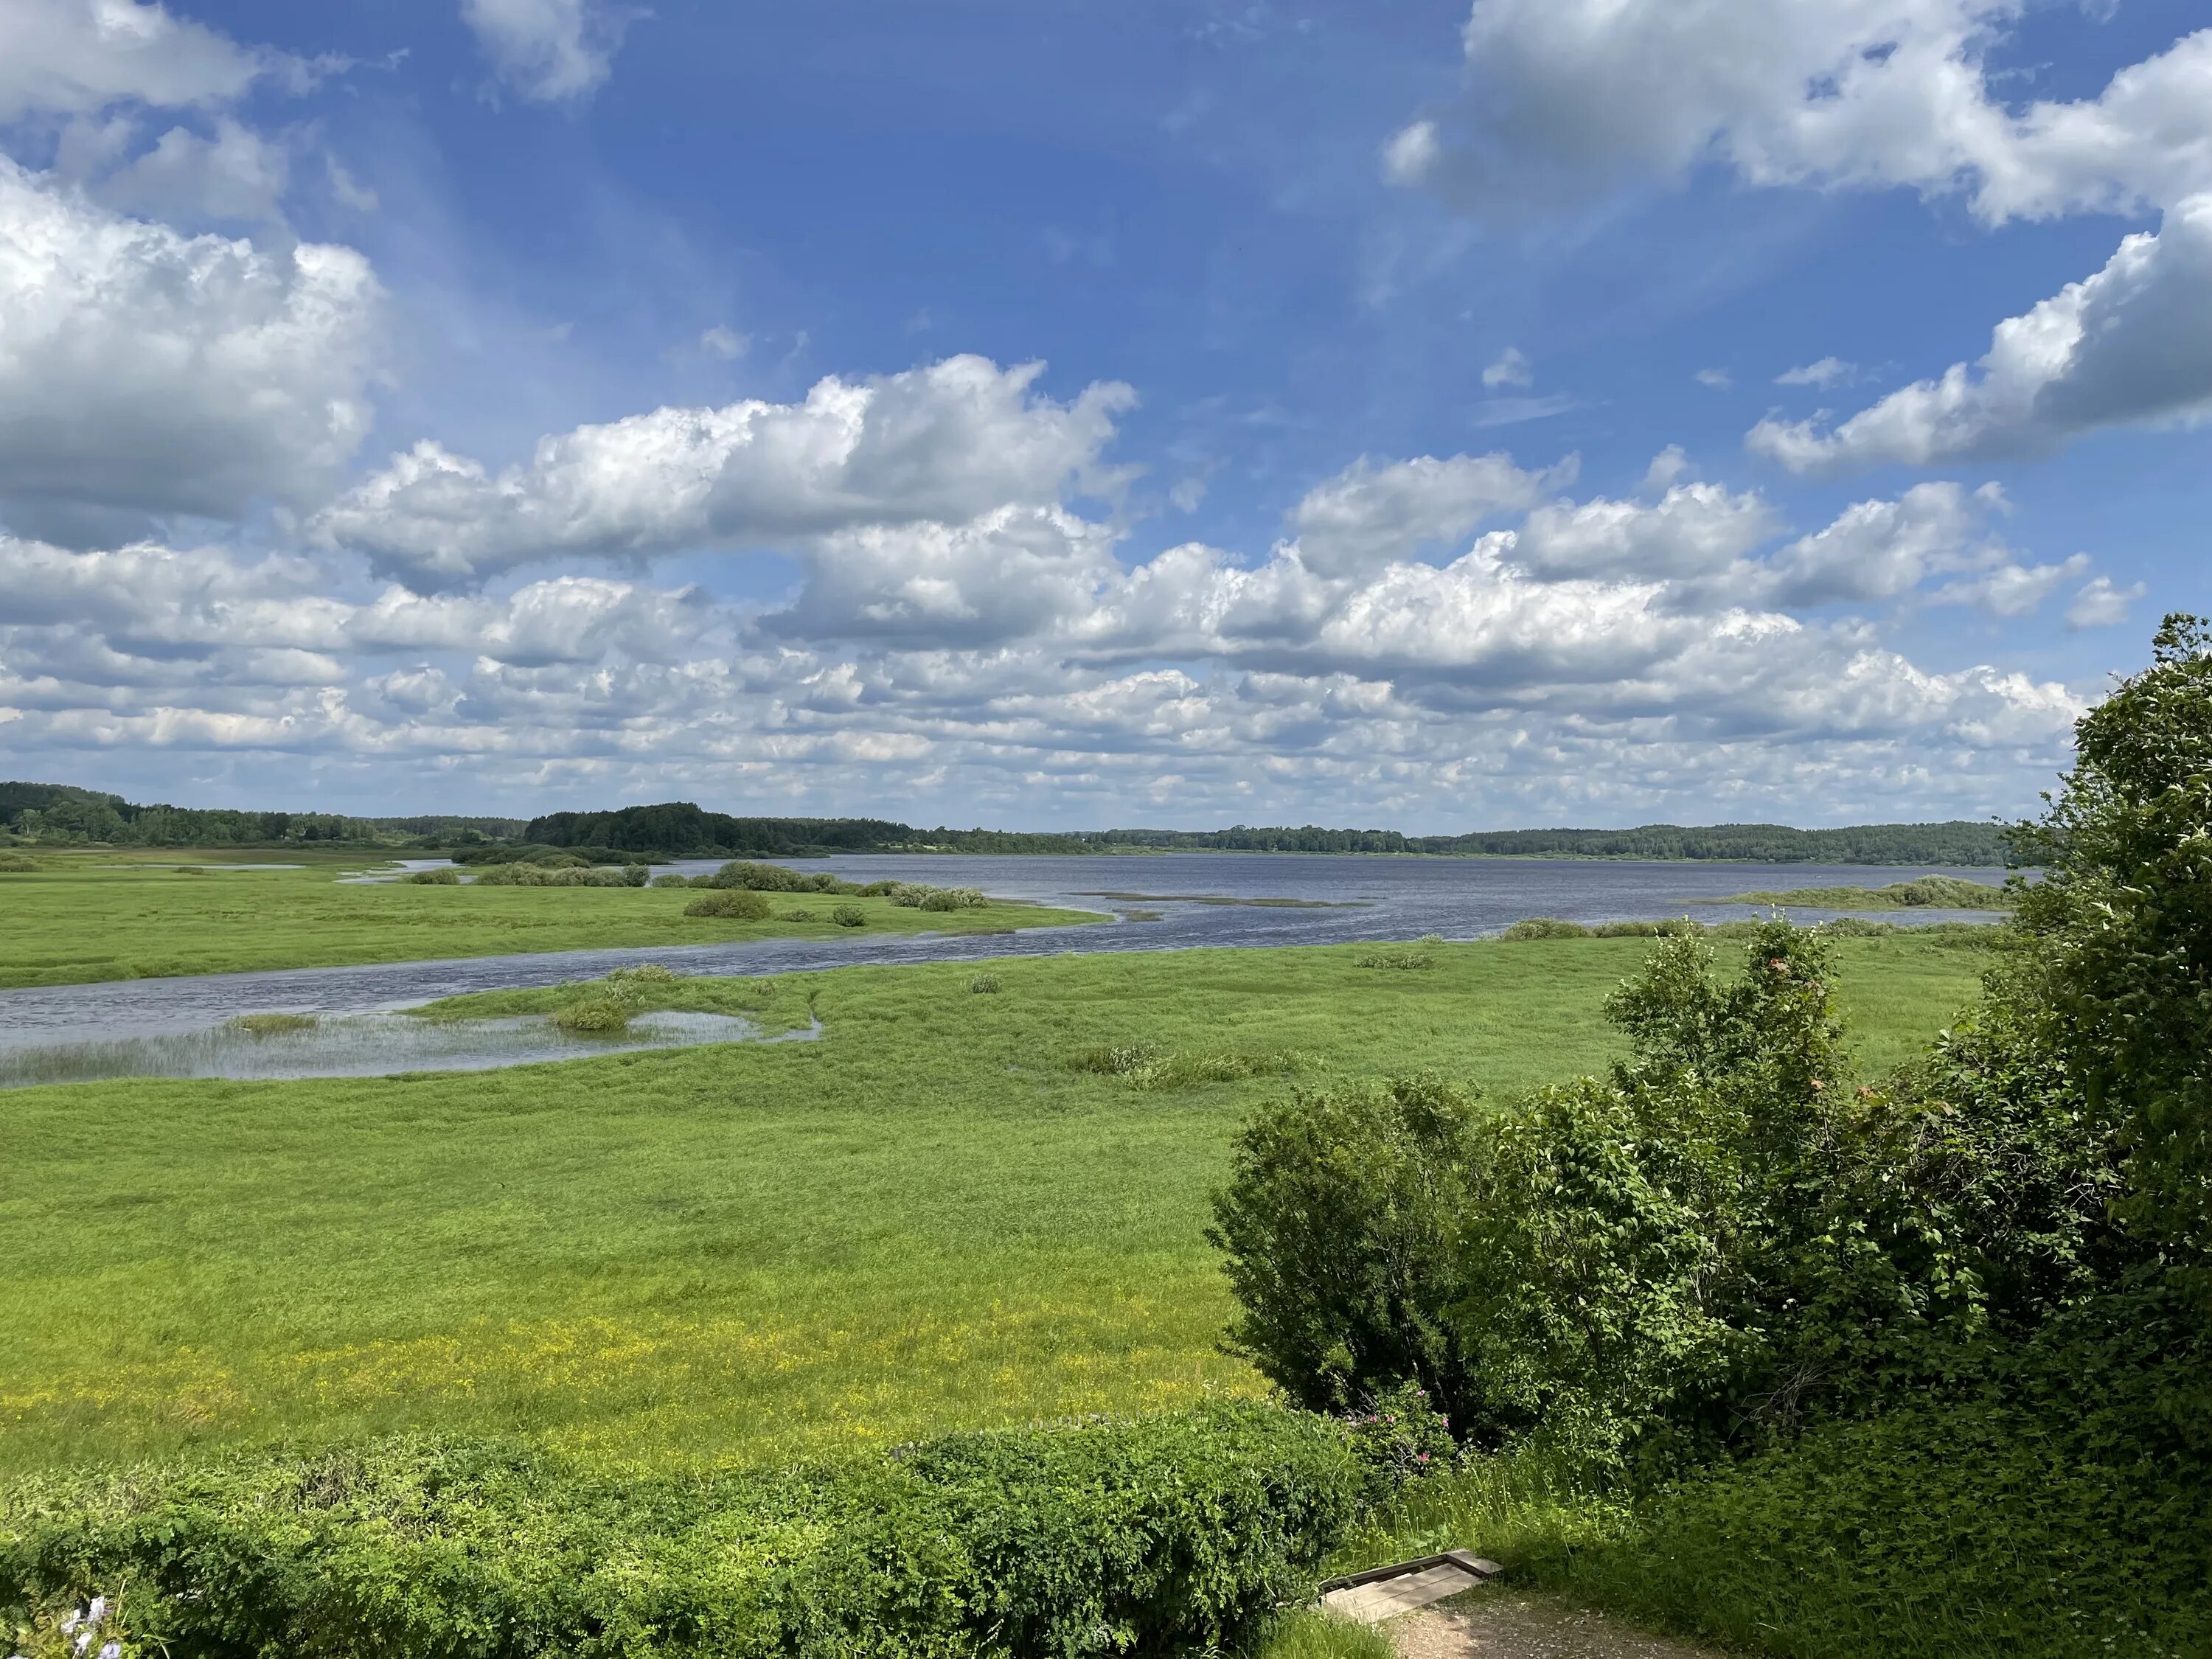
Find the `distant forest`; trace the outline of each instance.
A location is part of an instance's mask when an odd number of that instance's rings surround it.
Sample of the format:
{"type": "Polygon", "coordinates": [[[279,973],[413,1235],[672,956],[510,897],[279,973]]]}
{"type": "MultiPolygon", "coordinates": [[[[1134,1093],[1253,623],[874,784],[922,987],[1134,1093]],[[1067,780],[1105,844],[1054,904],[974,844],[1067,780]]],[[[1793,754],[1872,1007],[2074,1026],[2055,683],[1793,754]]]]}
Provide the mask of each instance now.
{"type": "Polygon", "coordinates": [[[1391,830],[1234,827],[1212,832],[1132,829],[1053,834],[915,827],[884,820],[739,817],[708,812],[689,802],[591,813],[559,812],[530,821],[520,834],[526,843],[691,856],[799,855],[833,852],[937,852],[1015,854],[1080,854],[1126,849],[1503,855],[1883,865],[2002,866],[2006,858],[2002,825],[1968,821],[1806,830],[1780,825],[1651,826],[1623,830],[1562,830],[1481,832],[1453,836],[1411,836],[1391,830]]]}
{"type": "Polygon", "coordinates": [[[1073,854],[1154,850],[1461,854],[1913,866],[1996,866],[2006,862],[2002,825],[1966,821],[1808,830],[1771,824],[1653,825],[1626,830],[1540,830],[1417,836],[1390,830],[1241,826],[1207,831],[1134,829],[1059,833],[919,828],[890,820],[730,816],[683,802],[598,811],[553,813],[529,820],[484,816],[355,817],[333,814],[184,808],[131,803],[118,796],[61,785],[0,781],[0,834],[36,843],[164,847],[279,847],[313,844],[459,848],[502,843],[675,857],[801,856],[837,853],[1073,854]]]}
{"type": "Polygon", "coordinates": [[[325,813],[179,808],[169,805],[139,805],[117,796],[64,785],[0,781],[0,830],[20,840],[53,844],[100,844],[132,847],[261,847],[310,844],[385,845],[511,838],[524,824],[520,819],[486,817],[363,817],[325,813]]]}

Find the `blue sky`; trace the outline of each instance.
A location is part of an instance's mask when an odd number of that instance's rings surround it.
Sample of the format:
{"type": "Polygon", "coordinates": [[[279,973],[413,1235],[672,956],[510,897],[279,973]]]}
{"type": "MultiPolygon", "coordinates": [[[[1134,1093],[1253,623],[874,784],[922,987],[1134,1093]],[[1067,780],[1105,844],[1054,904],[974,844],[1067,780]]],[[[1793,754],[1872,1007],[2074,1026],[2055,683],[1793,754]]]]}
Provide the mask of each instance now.
{"type": "Polygon", "coordinates": [[[2201,3],[2025,4],[2008,0],[1480,0],[1467,4],[605,4],[603,0],[416,0],[374,6],[17,0],[0,25],[0,772],[182,800],[387,811],[513,810],[688,796],[727,810],[842,811],[1009,825],[1307,821],[1443,828],[1757,817],[1803,823],[2021,812],[2063,760],[2070,723],[2170,609],[2212,610],[2203,568],[2212,369],[2212,42],[2201,3]]]}

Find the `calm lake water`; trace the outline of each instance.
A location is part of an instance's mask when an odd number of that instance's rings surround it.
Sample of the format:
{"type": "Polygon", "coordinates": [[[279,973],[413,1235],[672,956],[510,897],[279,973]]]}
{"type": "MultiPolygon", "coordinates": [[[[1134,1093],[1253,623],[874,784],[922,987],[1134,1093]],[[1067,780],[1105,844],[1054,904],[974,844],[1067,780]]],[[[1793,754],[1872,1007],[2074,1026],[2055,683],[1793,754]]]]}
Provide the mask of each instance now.
{"type": "MultiPolygon", "coordinates": [[[[981,889],[994,896],[1102,913],[1099,925],[983,935],[857,935],[635,950],[606,950],[128,981],[0,992],[0,1086],[70,1077],[353,1075],[560,1058],[595,1040],[560,1037],[485,1030],[475,1048],[457,1036],[435,1055],[405,1044],[378,1053],[369,1029],[325,1019],[327,1049],[305,1032],[296,1051],[220,1029],[237,1014],[288,1012],[343,1018],[380,1015],[459,993],[562,983],[650,960],[688,974],[774,975],[866,963],[896,963],[1079,952],[1283,945],[1483,936],[1535,915],[1587,921],[1695,915],[1709,921],[1759,914],[1755,907],[1693,902],[1744,891],[1837,885],[1880,886],[1931,872],[1995,883],[1999,871],[1882,866],[1196,854],[1141,856],[1042,857],[860,855],[778,861],[861,882],[884,878],[981,889]]],[[[1988,913],[1911,910],[1887,918],[1914,922],[1993,920],[1988,913]]],[[[670,1031],[618,1042],[631,1048],[719,1039],[670,1031]]],[[[718,868],[718,860],[662,866],[693,874],[718,868]]],[[[1838,913],[1807,908],[1791,914],[1812,921],[1838,913]]]]}

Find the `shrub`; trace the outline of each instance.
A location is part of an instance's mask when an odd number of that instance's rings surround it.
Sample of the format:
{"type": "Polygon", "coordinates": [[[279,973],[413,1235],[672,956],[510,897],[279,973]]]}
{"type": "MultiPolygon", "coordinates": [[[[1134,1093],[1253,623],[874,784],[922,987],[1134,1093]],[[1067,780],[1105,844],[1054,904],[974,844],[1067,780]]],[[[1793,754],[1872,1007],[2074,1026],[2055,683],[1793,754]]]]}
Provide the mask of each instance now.
{"type": "Polygon", "coordinates": [[[1538,917],[1519,921],[1505,929],[1502,936],[1504,939],[1518,941],[1589,937],[1591,930],[1582,924],[1553,918],[1538,917]]]}
{"type": "Polygon", "coordinates": [[[578,860],[562,864],[514,862],[493,865],[470,884],[539,887],[577,887],[600,888],[642,887],[650,875],[645,866],[615,867],[591,866],[578,860]]]}
{"type": "Polygon", "coordinates": [[[741,860],[730,862],[711,875],[698,878],[695,884],[720,888],[740,888],[762,892],[838,894],[854,892],[854,887],[828,872],[801,872],[777,865],[741,860]]]}
{"type": "Polygon", "coordinates": [[[1347,1417],[1348,1443],[1363,1472],[1363,1505],[1370,1510],[1396,1497],[1411,1482],[1447,1470],[1455,1459],[1456,1448],[1447,1417],[1436,1410],[1419,1385],[1408,1381],[1373,1398],[1347,1417]]]}
{"type": "Polygon", "coordinates": [[[30,873],[37,872],[40,866],[34,860],[19,854],[0,851],[0,873],[30,873]]]}
{"type": "Polygon", "coordinates": [[[433,1652],[450,1659],[659,1659],[933,1656],[1212,1651],[1244,1644],[1281,1604],[1304,1598],[1352,1512],[1360,1478],[1340,1432],[1325,1421],[1266,1405],[1224,1403],[1162,1418],[960,1436],[782,1471],[612,1476],[503,1445],[410,1440],[309,1454],[258,1454],[216,1464],[28,1480],[0,1490],[0,1605],[54,1606],[95,1585],[120,1588],[118,1613],[150,1650],[195,1656],[282,1651],[305,1659],[392,1659],[433,1652]]]}
{"type": "Polygon", "coordinates": [[[917,907],[925,911],[937,913],[951,912],[965,908],[963,902],[954,892],[945,890],[933,890],[924,894],[917,907]]]}
{"type": "Polygon", "coordinates": [[[1301,1407],[1345,1413],[1406,1382],[1416,1383],[1457,1424],[1473,1383],[1450,1312],[1464,1297],[1457,1242],[1464,1225],[1477,1146],[1472,1096],[1433,1079],[1400,1079],[1386,1085],[1301,1094],[1257,1110],[1236,1138],[1230,1182],[1216,1194],[1209,1238],[1219,1249],[1241,1310],[1231,1326],[1231,1345],[1301,1407]]]}
{"type": "Polygon", "coordinates": [[[611,970],[605,976],[606,981],[613,985],[659,984],[672,983],[684,977],[665,964],[657,963],[646,963],[635,966],[617,968],[611,970]]]}
{"type": "Polygon", "coordinates": [[[1403,947],[1368,951],[1357,959],[1358,966],[1367,969],[1400,970],[1425,970],[1435,967],[1435,957],[1425,951],[1403,947]]]}
{"type": "Polygon", "coordinates": [[[811,922],[817,920],[816,912],[804,908],[797,908],[782,913],[782,920],[793,922],[811,922]]]}
{"type": "Polygon", "coordinates": [[[684,914],[688,917],[749,921],[766,920],[771,914],[769,901],[760,892],[739,887],[709,891],[687,903],[684,914]]]}
{"type": "Polygon", "coordinates": [[[1122,1078],[1138,1088],[1148,1090],[1195,1086],[1296,1072],[1305,1058],[1296,1050],[1173,1053],[1147,1043],[1095,1046],[1077,1051],[1070,1059],[1073,1069],[1122,1078]]]}
{"type": "Polygon", "coordinates": [[[658,889],[689,887],[698,884],[678,872],[668,872],[651,878],[649,884],[651,887],[658,889]]]}
{"type": "Polygon", "coordinates": [[[836,925],[846,927],[859,927],[866,926],[867,919],[866,912],[859,906],[842,903],[832,909],[830,918],[836,925]]]}
{"type": "Polygon", "coordinates": [[[581,1033],[602,1033],[624,1030],[637,1010],[634,998],[623,993],[626,988],[617,986],[599,994],[588,995],[562,1006],[552,1015],[552,1024],[560,1030],[581,1033]]]}
{"type": "Polygon", "coordinates": [[[412,872],[400,878],[404,884],[449,885],[460,884],[461,877],[459,869],[447,867],[412,872]]]}
{"type": "Polygon", "coordinates": [[[976,975],[970,979],[969,988],[972,994],[1000,995],[1004,988],[998,975],[988,973],[976,975]]]}

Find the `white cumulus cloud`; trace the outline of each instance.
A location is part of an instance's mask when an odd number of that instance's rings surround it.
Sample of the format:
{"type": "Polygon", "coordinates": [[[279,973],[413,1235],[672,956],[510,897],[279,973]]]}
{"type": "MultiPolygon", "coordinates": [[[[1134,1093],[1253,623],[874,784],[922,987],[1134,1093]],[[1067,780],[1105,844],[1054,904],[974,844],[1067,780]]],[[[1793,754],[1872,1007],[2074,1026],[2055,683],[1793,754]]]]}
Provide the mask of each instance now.
{"type": "Polygon", "coordinates": [[[349,248],[307,242],[268,250],[246,240],[182,234],[166,226],[125,218],[0,156],[0,498],[229,517],[258,496],[302,501],[325,492],[368,429],[382,295],[368,262],[349,248]]]}
{"type": "Polygon", "coordinates": [[[2166,52],[2121,71],[2094,100],[2014,103],[1995,92],[1986,58],[2023,10],[2017,0],[1794,0],[1786,4],[1659,0],[1475,0],[1462,31],[1468,92],[1449,112],[1412,122],[1386,149],[1386,171],[1396,182],[1430,185],[1476,208],[1534,209],[1638,181],[1677,179],[1700,163],[1719,164],[1753,185],[1916,188],[1929,194],[1961,193],[1984,222],[2167,204],[2212,182],[2212,29],[2184,37],[2166,52]]]}
{"type": "Polygon", "coordinates": [[[965,356],[866,381],[825,378],[796,404],[746,401],[717,408],[671,408],[543,438],[528,464],[495,473],[429,441],[416,445],[319,514],[313,531],[325,544],[352,548],[419,589],[465,587],[514,566],[560,556],[647,556],[696,547],[740,548],[787,544],[871,526],[964,523],[1005,506],[1052,507],[1069,487],[1112,483],[1100,457],[1132,395],[1120,384],[1097,383],[1064,404],[1035,392],[1037,363],[1003,369],[980,357],[965,356]]]}
{"type": "Polygon", "coordinates": [[[1381,465],[1366,457],[1309,492],[1291,514],[1290,521],[1304,566],[1323,575],[1346,574],[1409,558],[1421,550],[1455,543],[1496,514],[1529,508],[1575,477],[1573,459],[1547,471],[1523,471],[1502,452],[1481,456],[1425,457],[1381,465]]]}
{"type": "Polygon", "coordinates": [[[1888,461],[1924,466],[1964,459],[2035,453],[2099,428],[2160,422],[2192,422],[2212,407],[2212,192],[2190,198],[2168,212],[2159,232],[2130,235],[2102,270],[1996,327],[1990,349],[1976,365],[1955,364],[1941,377],[1901,388],[1829,431],[1816,422],[1762,421],[1747,437],[1750,448],[1799,473],[1829,472],[1888,461]]]}
{"type": "Polygon", "coordinates": [[[242,47],[212,28],[172,14],[162,5],[129,0],[10,0],[0,11],[0,123],[13,122],[33,112],[85,115],[127,100],[161,107],[210,106],[235,100],[262,75],[299,66],[278,54],[242,47]]]}

